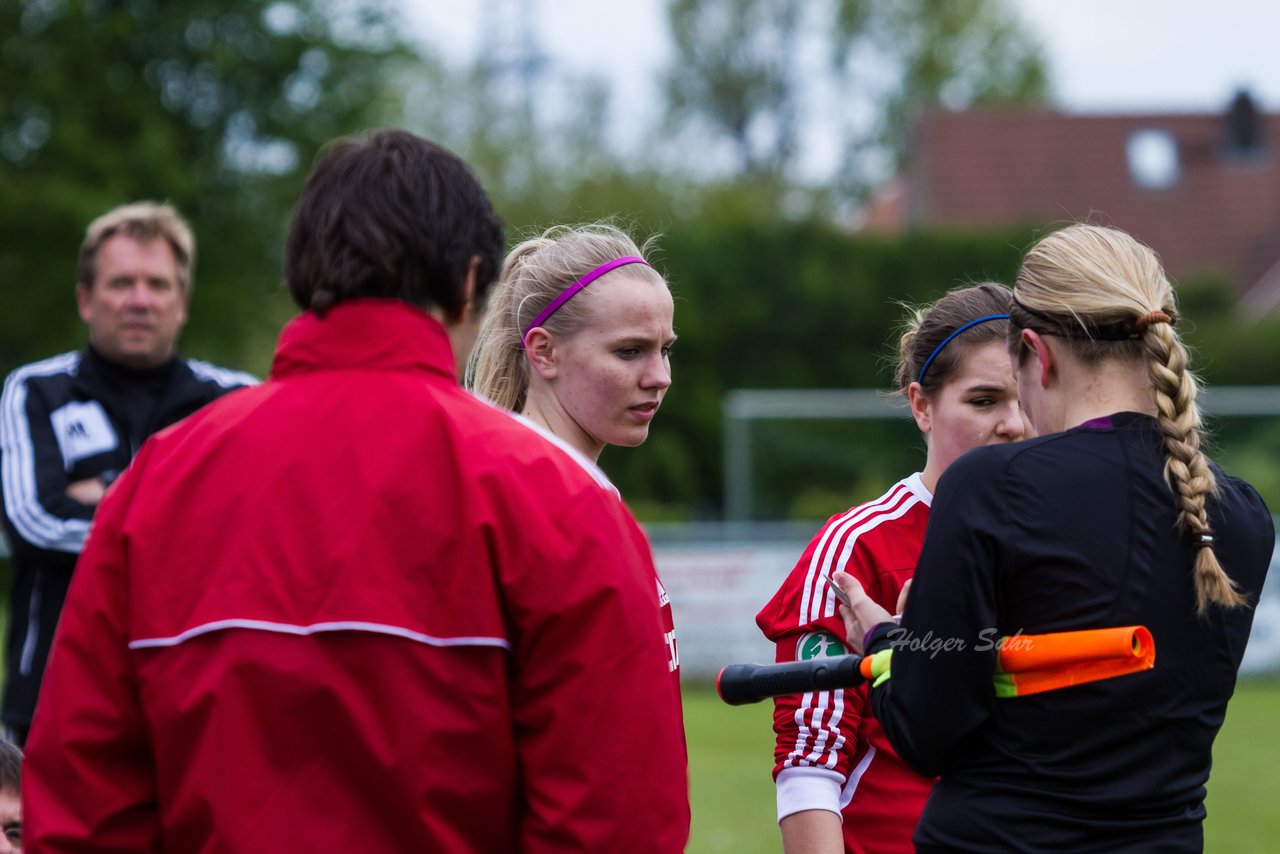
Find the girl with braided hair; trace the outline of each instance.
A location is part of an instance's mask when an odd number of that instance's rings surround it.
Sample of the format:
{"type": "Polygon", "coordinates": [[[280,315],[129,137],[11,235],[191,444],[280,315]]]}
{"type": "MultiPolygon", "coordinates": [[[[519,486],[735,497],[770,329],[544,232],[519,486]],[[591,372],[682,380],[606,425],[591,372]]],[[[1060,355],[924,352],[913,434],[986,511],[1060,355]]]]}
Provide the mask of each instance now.
{"type": "MultiPolygon", "coordinates": [[[[1037,363],[1044,363],[1050,339],[1058,338],[1087,368],[1105,368],[1115,364],[1144,364],[1148,391],[1138,371],[1130,371],[1126,385],[1145,411],[1154,416],[1165,447],[1164,476],[1177,499],[1179,531],[1191,538],[1195,556],[1195,584],[1198,614],[1204,615],[1211,603],[1232,607],[1243,605],[1246,601],[1217,558],[1206,508],[1207,498],[1216,491],[1216,476],[1200,446],[1201,419],[1196,400],[1199,383],[1188,367],[1189,355],[1174,329],[1176,314],[1173,291],[1154,252],[1116,229],[1081,225],[1062,231],[1041,242],[1025,259],[1018,281],[1018,297],[1014,312],[1025,332],[1016,344],[1019,364],[1028,364],[1034,348],[1037,363]]],[[[1033,396],[1043,384],[1028,381],[1024,386],[1033,396]]]]}
{"type": "Polygon", "coordinates": [[[1252,486],[1217,469],[1202,451],[1196,380],[1177,332],[1174,292],[1154,252],[1120,230],[1077,224],[1046,236],[1028,252],[1015,283],[1009,343],[1020,401],[1039,437],[1018,444],[977,449],[954,463],[940,479],[913,588],[898,627],[846,574],[835,577],[853,603],[844,613],[850,644],[873,653],[892,648],[890,672],[871,689],[871,702],[894,748],[918,772],[940,775],[915,832],[917,851],[1202,851],[1205,786],[1210,772],[1212,743],[1223,721],[1274,545],[1271,515],[1252,486]],[[1140,672],[1023,697],[997,691],[993,677],[1000,638],[1143,624],[1155,639],[1154,667],[1140,672]]]}

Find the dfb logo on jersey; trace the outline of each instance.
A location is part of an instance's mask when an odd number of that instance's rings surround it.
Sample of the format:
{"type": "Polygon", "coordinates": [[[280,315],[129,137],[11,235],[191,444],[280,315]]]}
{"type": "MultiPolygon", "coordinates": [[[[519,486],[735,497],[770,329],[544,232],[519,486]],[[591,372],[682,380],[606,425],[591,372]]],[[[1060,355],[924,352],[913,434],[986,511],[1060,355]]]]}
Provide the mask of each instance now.
{"type": "Polygon", "coordinates": [[[846,655],[847,651],[842,641],[830,632],[822,631],[805,633],[797,642],[796,655],[796,660],[808,660],[825,657],[833,657],[846,655]]]}

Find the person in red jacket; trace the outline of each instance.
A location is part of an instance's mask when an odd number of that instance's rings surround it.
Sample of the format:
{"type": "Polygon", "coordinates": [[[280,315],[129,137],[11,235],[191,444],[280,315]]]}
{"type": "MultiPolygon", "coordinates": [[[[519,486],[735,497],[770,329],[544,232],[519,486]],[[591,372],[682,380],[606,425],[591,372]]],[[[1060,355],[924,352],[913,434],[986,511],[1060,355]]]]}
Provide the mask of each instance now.
{"type": "MultiPolygon", "coordinates": [[[[605,445],[637,446],[647,439],[649,428],[671,383],[670,352],[676,338],[673,327],[674,303],[665,279],[647,262],[631,237],[620,229],[604,223],[574,227],[556,227],[515,247],[505,260],[468,369],[468,384],[479,394],[502,407],[516,412],[595,464],[605,445]]],[[[655,577],[658,602],[662,611],[671,672],[678,674],[679,657],[670,601],[661,580],[655,577]]]]}
{"type": "MultiPolygon", "coordinates": [[[[928,445],[924,469],[895,484],[882,497],[833,516],[816,535],[773,599],[759,613],[756,624],[775,645],[778,662],[846,654],[845,633],[829,578],[840,569],[859,579],[870,596],[892,613],[911,577],[922,547],[933,491],[942,472],[961,454],[978,445],[1017,441],[1026,431],[1005,346],[1011,297],[1007,287],[987,283],[950,292],[926,309],[915,312],[900,340],[896,383],[928,445]]],[[[860,854],[914,851],[911,836],[933,782],[909,768],[894,752],[868,705],[866,685],[855,689],[778,697],[775,703],[775,777],[780,828],[785,852],[853,852],[860,854]]]]}
{"type": "Polygon", "coordinates": [[[285,281],[303,312],[283,329],[268,382],[232,395],[150,440],[104,500],[71,590],[34,720],[24,790],[29,845],[41,851],[306,851],[345,847],[370,852],[682,851],[689,817],[682,721],[653,590],[654,569],[644,536],[600,475],[520,421],[460,389],[456,365],[466,360],[502,248],[502,226],[467,165],[444,149],[404,131],[385,130],[337,141],[317,161],[297,203],[286,246],[285,281]]]}

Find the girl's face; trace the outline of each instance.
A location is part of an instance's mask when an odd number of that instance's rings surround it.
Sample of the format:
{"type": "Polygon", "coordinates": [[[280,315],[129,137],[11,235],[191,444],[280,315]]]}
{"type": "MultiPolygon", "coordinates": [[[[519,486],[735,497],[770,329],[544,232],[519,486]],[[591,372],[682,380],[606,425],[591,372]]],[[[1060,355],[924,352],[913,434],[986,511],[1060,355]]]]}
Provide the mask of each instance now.
{"type": "Polygon", "coordinates": [[[929,451],[923,480],[931,490],[935,488],[937,479],[954,460],[970,449],[982,445],[1016,441],[1032,434],[1020,408],[1010,358],[1003,340],[994,340],[967,349],[959,361],[958,368],[932,396],[926,396],[918,384],[913,383],[909,392],[913,415],[920,429],[927,437],[929,451]]]}
{"type": "Polygon", "coordinates": [[[606,444],[637,446],[646,440],[650,425],[671,382],[669,354],[676,337],[673,330],[673,300],[666,285],[620,272],[592,285],[584,327],[575,334],[554,340],[546,367],[535,366],[535,375],[546,382],[541,394],[531,385],[531,404],[552,431],[594,459],[606,444]]]}

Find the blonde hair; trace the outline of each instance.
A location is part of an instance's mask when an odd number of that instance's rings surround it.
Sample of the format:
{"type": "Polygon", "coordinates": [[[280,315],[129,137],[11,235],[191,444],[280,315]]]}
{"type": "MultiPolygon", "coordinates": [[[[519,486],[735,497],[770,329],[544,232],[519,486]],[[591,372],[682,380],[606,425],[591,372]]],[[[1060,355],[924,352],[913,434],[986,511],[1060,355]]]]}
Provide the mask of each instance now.
{"type": "Polygon", "coordinates": [[[185,293],[191,289],[191,273],[195,260],[195,241],[188,224],[173,206],[149,201],[140,201],[117,207],[95,219],[88,227],[79,251],[78,283],[87,288],[92,288],[97,274],[97,252],[106,241],[117,234],[123,234],[141,242],[147,242],[159,238],[164,239],[172,250],[176,261],[178,284],[185,293]]]}
{"type": "Polygon", "coordinates": [[[1247,602],[1215,556],[1206,501],[1218,489],[1214,472],[1201,448],[1202,419],[1196,399],[1200,384],[1189,368],[1189,354],[1172,325],[1177,316],[1173,289],[1154,251],[1118,229],[1077,223],[1043,238],[1028,253],[1016,278],[1012,316],[1015,329],[1027,328],[1063,337],[1072,351],[1088,364],[1107,358],[1142,360],[1146,366],[1166,453],[1164,477],[1177,499],[1179,528],[1196,536],[1195,578],[1198,614],[1205,614],[1211,602],[1233,608],[1247,602]]]}
{"type": "MultiPolygon", "coordinates": [[[[522,347],[526,326],[565,289],[596,268],[624,256],[644,257],[653,241],[646,241],[643,251],[626,232],[606,222],[575,226],[557,226],[516,246],[505,258],[498,280],[489,297],[487,310],[467,369],[465,381],[470,388],[504,408],[518,412],[524,408],[529,382],[529,369],[522,347]]],[[[647,265],[635,264],[609,272],[555,311],[541,326],[557,336],[569,336],[583,329],[592,292],[607,284],[608,280],[621,274],[639,276],[665,286],[663,277],[647,265]]]]}

